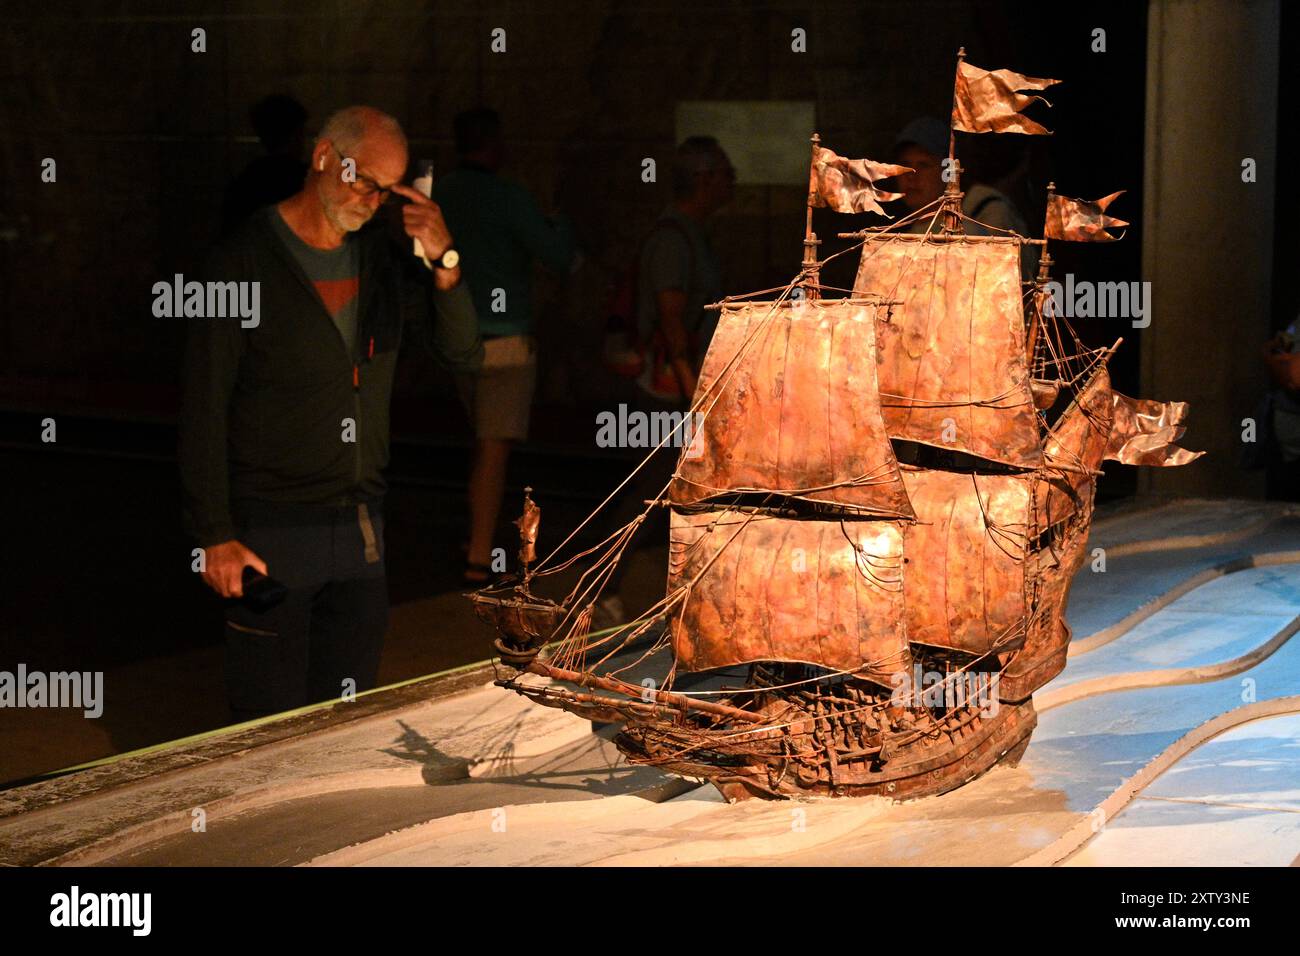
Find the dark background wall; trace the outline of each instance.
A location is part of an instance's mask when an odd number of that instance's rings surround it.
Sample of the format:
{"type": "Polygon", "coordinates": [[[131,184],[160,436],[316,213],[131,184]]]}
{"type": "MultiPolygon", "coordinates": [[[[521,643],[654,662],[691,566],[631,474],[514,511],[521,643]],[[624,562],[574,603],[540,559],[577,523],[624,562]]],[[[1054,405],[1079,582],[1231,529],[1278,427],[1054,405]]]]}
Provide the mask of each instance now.
{"type": "MultiPolygon", "coordinates": [[[[614,3],[241,2],[214,3],[89,0],[70,19],[61,5],[23,5],[1,25],[5,141],[0,147],[0,359],[5,399],[44,411],[122,409],[128,416],[169,417],[174,401],[181,323],[151,317],[151,284],[192,266],[216,233],[222,189],[258,151],[246,114],[250,103],[272,91],[291,92],[310,109],[313,129],[336,107],[361,101],[396,114],[412,138],[412,153],[450,168],[450,119],[460,109],[484,103],[502,111],[513,150],[512,174],[578,226],[591,266],[560,288],[548,287],[546,399],[565,400],[589,387],[609,271],[623,266],[665,199],[665,186],[640,182],[640,160],[650,155],[666,165],[674,143],[674,106],[683,99],[813,100],[823,141],[845,155],[886,158],[896,130],[915,115],[948,111],[955,51],[964,44],[973,63],[1063,79],[1043,117],[1056,136],[1036,142],[1028,203],[1040,204],[1043,185],[1054,176],[1063,192],[1089,197],[1128,187],[1116,211],[1134,219],[1140,203],[1145,11],[1142,4],[1088,5],[1086,9],[1018,2],[614,3]],[[58,183],[39,183],[40,161],[48,155],[58,162],[58,183]],[[1107,53],[1090,52],[1093,27],[1107,29],[1107,53]],[[807,30],[807,53],[791,52],[791,30],[807,30]],[[494,27],[506,29],[507,52],[489,51],[494,27]],[[207,53],[190,51],[195,26],[207,31],[207,53]]],[[[783,284],[799,255],[803,194],[797,186],[748,186],[714,224],[730,292],[783,284]]],[[[1061,270],[1136,279],[1139,250],[1135,231],[1122,244],[1061,251],[1061,270]]],[[[850,216],[817,215],[822,237],[857,226],[850,216]]],[[[1122,381],[1135,366],[1135,344],[1120,360],[1122,381]]],[[[1026,210],[1032,223],[1042,222],[1039,205],[1026,210]]]]}

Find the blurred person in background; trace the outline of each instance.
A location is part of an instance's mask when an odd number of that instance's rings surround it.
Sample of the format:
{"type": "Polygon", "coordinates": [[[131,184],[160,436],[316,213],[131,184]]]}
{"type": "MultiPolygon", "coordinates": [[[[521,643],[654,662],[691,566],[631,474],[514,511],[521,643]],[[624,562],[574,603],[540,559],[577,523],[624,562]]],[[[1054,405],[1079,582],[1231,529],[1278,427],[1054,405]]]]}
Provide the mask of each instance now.
{"type": "MultiPolygon", "coordinates": [[[[994,184],[1023,174],[1027,155],[1018,144],[977,144],[980,136],[970,136],[957,142],[958,159],[967,154],[960,183],[964,194],[961,206],[962,213],[976,222],[962,221],[967,235],[1004,235],[1009,231],[1030,238],[1027,222],[1014,202],[994,184]]],[[[938,200],[944,191],[943,164],[948,155],[950,127],[935,117],[918,117],[907,124],[894,139],[893,162],[912,168],[913,172],[901,174],[894,179],[907,214],[912,214],[938,200]]],[[[899,231],[920,234],[940,228],[934,221],[934,211],[901,226],[899,231]]],[[[1037,267],[1038,246],[1022,247],[1022,278],[1031,279],[1037,267]]]]}
{"type": "MultiPolygon", "coordinates": [[[[704,307],[723,298],[721,267],[704,227],[707,221],[734,199],[736,173],[727,154],[713,136],[691,136],[675,150],[672,174],[672,199],[655,222],[641,248],[633,295],[643,367],[625,398],[628,409],[649,415],[688,411],[695,392],[702,363],[719,316],[704,307]]],[[[646,508],[644,502],[660,496],[673,474],[682,444],[690,438],[683,427],[668,445],[654,452],[617,499],[612,522],[616,528],[631,522],[646,508]]],[[[627,567],[626,559],[616,564],[597,606],[596,626],[608,626],[625,620],[627,610],[618,591],[627,567]]],[[[638,532],[633,545],[643,548],[666,540],[668,521],[663,507],[653,507],[638,532]]]]}
{"type": "Polygon", "coordinates": [[[251,161],[227,187],[222,207],[222,235],[228,235],[256,210],[288,198],[301,190],[307,171],[307,163],[304,157],[308,111],[295,98],[282,94],[273,94],[258,101],[250,110],[250,122],[266,154],[251,161]]]}
{"type": "Polygon", "coordinates": [[[581,262],[569,222],[546,217],[527,188],[499,174],[506,157],[499,115],[493,109],[479,108],[460,113],[453,122],[459,165],[435,183],[433,195],[457,241],[466,282],[474,301],[485,352],[481,370],[457,376],[457,388],[476,434],[469,486],[470,525],[463,584],[473,588],[493,581],[506,568],[492,566],[492,546],[504,494],[507,465],[512,444],[526,439],[537,376],[532,271],[538,261],[552,273],[563,275],[575,270],[581,262]]]}

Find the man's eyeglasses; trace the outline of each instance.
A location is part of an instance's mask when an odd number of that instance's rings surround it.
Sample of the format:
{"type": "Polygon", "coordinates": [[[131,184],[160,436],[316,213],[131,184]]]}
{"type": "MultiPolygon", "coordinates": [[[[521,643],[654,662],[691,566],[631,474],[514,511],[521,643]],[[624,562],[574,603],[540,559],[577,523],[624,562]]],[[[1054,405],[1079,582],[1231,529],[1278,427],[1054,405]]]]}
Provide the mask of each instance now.
{"type": "MultiPolygon", "coordinates": [[[[352,191],[366,198],[378,193],[380,205],[388,202],[392,194],[392,187],[383,187],[374,180],[356,172],[354,180],[344,180],[352,191]]],[[[332,141],[330,145],[340,160],[348,160],[332,141]]],[[[353,160],[354,166],[355,173],[355,160],[353,160]]]]}

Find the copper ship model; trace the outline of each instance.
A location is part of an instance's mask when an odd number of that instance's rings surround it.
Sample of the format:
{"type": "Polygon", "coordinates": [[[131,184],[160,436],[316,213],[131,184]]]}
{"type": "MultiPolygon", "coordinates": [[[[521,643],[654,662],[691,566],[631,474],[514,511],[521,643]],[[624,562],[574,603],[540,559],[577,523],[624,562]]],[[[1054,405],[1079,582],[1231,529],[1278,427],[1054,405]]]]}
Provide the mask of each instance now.
{"type": "MultiPolygon", "coordinates": [[[[713,783],[726,798],[882,795],[901,799],[941,793],[968,783],[998,762],[1017,763],[1037,723],[1031,695],[1064,669],[1071,635],[1064,613],[1072,577],[1083,564],[1102,461],[1174,467],[1199,456],[1174,445],[1182,433],[1187,403],[1134,400],[1112,389],[1106,364],[1122,340],[1107,348],[1087,349],[1052,305],[1048,241],[1112,241],[1107,227],[1128,225],[1103,212],[1114,196],[1090,203],[1049,193],[1044,239],[1002,234],[969,235],[951,136],[946,191],[936,202],[890,225],[840,236],[857,242],[861,258],[851,296],[823,298],[811,208],[881,212],[878,202],[898,198],[872,184],[905,168],[836,156],[813,137],[803,268],[771,301],[724,299],[687,421],[699,428],[654,506],[671,511],[666,596],[642,616],[620,627],[591,631],[592,608],[645,515],[614,531],[601,545],[568,558],[537,562],[534,550],[540,511],[529,497],[520,521],[522,574],[471,595],[479,616],[499,628],[495,648],[512,674],[496,682],[539,703],[622,726],[615,743],[630,762],[713,783]],[[679,674],[745,668],[743,686],[694,692],[673,690],[679,674]],[[544,577],[573,566],[584,567],[576,585],[559,603],[532,593],[544,577]],[[619,675],[664,655],[664,679],[635,682],[619,675]],[[1022,283],[1022,254],[1040,253],[1036,280],[1022,283]]],[[[952,128],[966,133],[1047,133],[1020,113],[1051,80],[972,67],[958,54],[952,128]]]]}

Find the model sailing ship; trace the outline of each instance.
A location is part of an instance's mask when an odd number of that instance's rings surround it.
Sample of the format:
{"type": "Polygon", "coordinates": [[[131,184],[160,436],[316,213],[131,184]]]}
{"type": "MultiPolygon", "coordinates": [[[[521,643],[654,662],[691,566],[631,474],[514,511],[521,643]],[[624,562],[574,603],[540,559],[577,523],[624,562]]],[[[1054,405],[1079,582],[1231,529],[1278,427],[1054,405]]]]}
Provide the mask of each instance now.
{"type": "MultiPolygon", "coordinates": [[[[1083,561],[1102,461],[1179,466],[1199,456],[1176,447],[1188,406],[1131,399],[1111,389],[1106,364],[1118,346],[1088,350],[1055,311],[1049,289],[1048,240],[1108,241],[1107,227],[1128,225],[1103,212],[1114,196],[1090,203],[1049,193],[1044,238],[968,234],[952,137],[943,197],[894,224],[853,234],[862,256],[851,296],[824,299],[811,212],[815,204],[843,212],[882,211],[878,203],[899,197],[873,185],[905,168],[838,157],[814,137],[803,269],[772,301],[724,300],[691,407],[700,430],[653,507],[670,509],[669,571],[665,598],[624,627],[591,632],[592,607],[642,519],[616,530],[599,546],[566,559],[535,560],[539,508],[525,495],[519,577],[471,595],[480,616],[497,626],[500,661],[519,672],[496,683],[544,704],[623,725],[615,742],[630,761],[713,783],[726,798],[880,794],[900,798],[942,793],[1022,755],[1036,722],[1031,695],[1065,667],[1070,630],[1063,617],[1071,579],[1083,561]],[[691,692],[673,689],[679,674],[746,668],[743,687],[691,692]],[[533,593],[541,578],[586,561],[576,587],[559,603],[533,593]],[[633,682],[626,671],[668,651],[664,680],[633,682]],[[1043,247],[1036,280],[1021,284],[1021,255],[1031,246],[1043,247]],[[924,233],[903,232],[903,226],[929,221],[924,233]]],[[[968,132],[1047,133],[1019,112],[1054,81],[972,67],[959,54],[951,129],[968,132]]]]}

